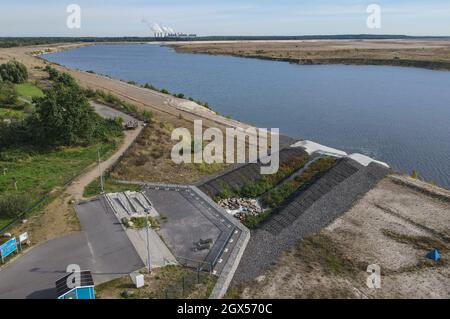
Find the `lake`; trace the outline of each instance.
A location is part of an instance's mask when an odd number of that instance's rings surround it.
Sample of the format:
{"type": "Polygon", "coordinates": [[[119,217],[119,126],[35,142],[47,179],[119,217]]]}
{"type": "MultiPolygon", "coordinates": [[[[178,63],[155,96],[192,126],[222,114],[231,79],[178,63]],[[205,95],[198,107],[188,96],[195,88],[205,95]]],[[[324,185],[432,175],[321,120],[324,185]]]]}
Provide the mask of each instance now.
{"type": "Polygon", "coordinates": [[[153,44],[96,45],[45,55],[46,59],[74,69],[89,70],[127,81],[133,81],[143,84],[147,82],[159,88],[165,88],[174,93],[180,93],[208,103],[216,112],[259,127],[280,128],[281,132],[292,137],[306,139],[350,152],[359,152],[388,163],[398,171],[409,173],[415,168],[422,178],[450,189],[450,72],[383,66],[355,66],[333,65],[310,66],[271,61],[224,56],[214,56],[199,54],[178,54],[173,49],[153,44]]]}

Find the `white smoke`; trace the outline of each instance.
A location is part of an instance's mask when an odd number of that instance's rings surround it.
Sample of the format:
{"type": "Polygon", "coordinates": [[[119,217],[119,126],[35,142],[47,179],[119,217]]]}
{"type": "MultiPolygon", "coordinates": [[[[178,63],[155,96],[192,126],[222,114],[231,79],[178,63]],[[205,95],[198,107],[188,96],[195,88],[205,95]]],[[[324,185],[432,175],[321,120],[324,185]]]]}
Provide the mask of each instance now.
{"type": "Polygon", "coordinates": [[[141,23],[145,23],[153,33],[155,37],[164,37],[168,35],[172,35],[176,34],[175,30],[172,28],[156,22],[150,22],[147,18],[143,18],[141,23]]]}
{"type": "Polygon", "coordinates": [[[152,24],[150,28],[154,33],[162,33],[164,32],[160,25],[159,24],[155,22],[155,23],[152,24]]]}

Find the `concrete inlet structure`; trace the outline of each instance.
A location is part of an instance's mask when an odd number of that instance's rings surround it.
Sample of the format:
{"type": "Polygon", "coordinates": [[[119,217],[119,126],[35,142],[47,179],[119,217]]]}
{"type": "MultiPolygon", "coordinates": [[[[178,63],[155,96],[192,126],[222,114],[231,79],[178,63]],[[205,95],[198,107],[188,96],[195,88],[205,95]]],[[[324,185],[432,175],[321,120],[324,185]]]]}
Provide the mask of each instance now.
{"type": "MultiPolygon", "coordinates": [[[[139,184],[143,186],[141,192],[129,192],[105,194],[104,199],[120,221],[124,217],[136,217],[145,214],[145,209],[158,220],[160,225],[159,229],[150,229],[150,251],[152,267],[160,267],[170,264],[178,263],[184,266],[208,272],[219,278],[210,298],[221,298],[225,293],[233,277],[250,237],[250,233],[248,229],[196,187],[192,186],[128,182],[132,184],[139,184]]],[[[146,263],[147,245],[146,229],[129,229],[124,229],[142,260],[146,263]]]]}
{"type": "Polygon", "coordinates": [[[157,217],[158,215],[153,208],[151,201],[147,198],[145,194],[141,192],[133,192],[128,191],[120,193],[111,193],[105,194],[105,198],[118,215],[125,217],[142,217],[146,215],[146,213],[153,217],[157,217]]]}

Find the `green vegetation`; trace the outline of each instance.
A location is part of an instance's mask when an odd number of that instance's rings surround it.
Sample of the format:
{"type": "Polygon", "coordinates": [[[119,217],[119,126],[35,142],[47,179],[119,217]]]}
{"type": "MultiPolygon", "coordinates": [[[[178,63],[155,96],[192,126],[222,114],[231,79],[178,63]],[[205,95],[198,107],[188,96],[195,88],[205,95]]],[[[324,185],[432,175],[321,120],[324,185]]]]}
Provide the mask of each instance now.
{"type": "MultiPolygon", "coordinates": [[[[138,229],[142,229],[146,227],[147,222],[147,218],[145,217],[132,217],[128,220],[126,217],[122,218],[122,222],[126,227],[130,227],[130,222],[133,224],[132,228],[138,229]]],[[[150,216],[148,216],[148,222],[151,228],[158,229],[160,228],[160,224],[158,220],[150,216]]]]}
{"type": "Polygon", "coordinates": [[[86,89],[85,93],[89,99],[92,99],[102,103],[106,104],[123,112],[130,114],[139,119],[148,123],[152,121],[153,117],[153,113],[149,111],[143,111],[139,110],[136,106],[121,99],[114,95],[109,92],[107,92],[100,90],[96,90],[86,89]]]}
{"type": "Polygon", "coordinates": [[[0,82],[0,107],[9,108],[14,108],[18,106],[19,99],[18,93],[15,88],[13,84],[9,82],[0,82]]]}
{"type": "Polygon", "coordinates": [[[200,299],[209,297],[216,282],[216,277],[210,275],[206,273],[199,273],[191,269],[179,266],[172,265],[154,269],[151,274],[144,274],[145,278],[145,286],[138,289],[135,288],[129,276],[127,276],[96,286],[96,297],[100,299],[114,298],[115,299],[123,298],[142,299],[200,299]]]}
{"type": "Polygon", "coordinates": [[[311,184],[322,174],[335,165],[336,161],[333,157],[326,157],[320,158],[307,167],[301,174],[297,176],[291,181],[283,182],[287,177],[303,167],[308,162],[309,156],[303,154],[292,158],[281,165],[277,173],[272,175],[262,177],[254,183],[250,183],[236,190],[232,190],[224,184],[221,185],[220,191],[214,200],[218,201],[222,199],[237,197],[246,198],[256,198],[262,196],[262,201],[265,206],[271,207],[257,216],[246,216],[242,222],[248,229],[254,229],[271,214],[272,210],[280,205],[284,202],[295,192],[311,184]]]}
{"type": "MultiPolygon", "coordinates": [[[[45,91],[45,95],[33,99],[35,106],[35,111],[21,123],[13,125],[0,124],[0,150],[19,145],[24,146],[30,146],[49,149],[62,146],[85,146],[100,142],[109,142],[123,134],[121,125],[113,120],[105,120],[95,113],[91,107],[84,91],[69,74],[61,73],[51,68],[46,68],[53,82],[52,88],[45,91]]],[[[31,88],[27,86],[28,94],[31,88]]],[[[6,88],[7,94],[10,88],[6,88]]]]}
{"type": "MultiPolygon", "coordinates": [[[[116,182],[112,179],[108,178],[104,178],[104,192],[110,193],[130,191],[139,191],[142,187],[140,185],[124,184],[116,182]]],[[[93,197],[101,194],[101,185],[100,178],[98,178],[91,182],[84,190],[83,196],[87,198],[93,197]]]]}
{"type": "Polygon", "coordinates": [[[252,229],[256,229],[262,221],[263,221],[270,215],[271,211],[272,210],[268,209],[256,216],[251,216],[253,215],[246,216],[244,220],[242,222],[247,228],[252,229]]]}
{"type": "Polygon", "coordinates": [[[12,120],[18,122],[22,121],[30,114],[34,112],[34,106],[30,103],[34,97],[38,97],[43,96],[43,92],[36,86],[30,83],[14,84],[10,82],[0,82],[0,120],[12,120]]]}
{"type": "MultiPolygon", "coordinates": [[[[96,160],[98,149],[103,157],[107,157],[116,149],[118,141],[123,134],[121,125],[111,120],[105,120],[94,113],[84,92],[70,75],[61,73],[55,70],[49,70],[49,74],[52,80],[52,88],[43,92],[31,84],[26,83],[15,86],[8,82],[0,82],[0,101],[6,102],[9,109],[0,109],[0,114],[14,115],[20,121],[9,124],[0,121],[0,226],[4,226],[17,216],[47,197],[52,191],[64,185],[96,160]],[[25,116],[27,104],[23,104],[18,98],[18,94],[33,98],[36,108],[29,116],[25,116]]],[[[16,65],[16,69],[23,73],[20,65],[16,65]]]]}
{"type": "Polygon", "coordinates": [[[44,95],[43,91],[35,85],[31,83],[23,83],[21,84],[17,84],[15,87],[18,94],[23,97],[31,101],[33,98],[37,98],[45,96],[44,95]]]}
{"type": "MultiPolygon", "coordinates": [[[[14,198],[18,196],[27,197],[26,208],[30,208],[37,201],[55,188],[63,185],[76,176],[85,168],[97,160],[97,150],[100,149],[101,157],[108,157],[116,148],[116,143],[105,143],[103,144],[97,144],[86,147],[66,147],[51,151],[37,151],[29,149],[11,149],[0,152],[0,193],[7,198],[14,198]],[[15,187],[15,181],[17,186],[17,191],[15,187]]],[[[0,207],[0,226],[5,223],[11,220],[12,216],[24,211],[18,208],[13,214],[3,214],[3,210],[0,207]]]]}
{"type": "MultiPolygon", "coordinates": [[[[191,97],[186,97],[185,94],[181,93],[172,93],[168,90],[163,88],[164,89],[159,89],[152,85],[153,84],[146,83],[140,87],[160,92],[164,94],[172,95],[173,96],[177,98],[183,99],[187,99],[200,105],[208,109],[211,109],[208,103],[197,100],[195,100],[191,97]]],[[[133,84],[135,85],[138,83],[133,82],[133,83],[128,82],[129,84],[133,84]]]]}
{"type": "Polygon", "coordinates": [[[329,157],[323,157],[314,162],[304,170],[301,174],[297,176],[291,181],[285,183],[279,187],[272,190],[266,194],[263,198],[263,203],[273,208],[274,208],[280,205],[287,199],[295,192],[314,182],[318,177],[331,168],[335,165],[336,159],[329,157]]]}
{"type": "Polygon", "coordinates": [[[237,299],[241,299],[242,293],[242,288],[240,287],[233,286],[228,289],[223,298],[224,299],[232,299],[236,300],[237,299]]]}
{"type": "Polygon", "coordinates": [[[352,278],[356,277],[360,271],[365,271],[367,265],[360,265],[346,256],[344,256],[339,247],[334,243],[332,239],[325,235],[318,234],[306,238],[302,241],[298,242],[294,250],[294,255],[307,264],[316,264],[323,265],[323,270],[332,275],[341,276],[348,276],[352,278]]]}
{"type": "Polygon", "coordinates": [[[28,78],[28,72],[26,66],[21,63],[15,60],[13,60],[6,63],[0,65],[0,82],[9,82],[14,83],[16,84],[25,82],[28,78]]]}
{"type": "Polygon", "coordinates": [[[3,217],[7,219],[16,217],[17,215],[25,210],[29,204],[29,197],[24,194],[4,193],[6,194],[0,194],[0,217],[3,217]]]}
{"type": "Polygon", "coordinates": [[[438,249],[443,255],[448,248],[446,244],[440,240],[436,239],[432,237],[424,236],[414,236],[398,233],[394,231],[387,229],[382,229],[382,234],[400,243],[410,245],[419,250],[429,251],[432,249],[438,249]]]}
{"type": "Polygon", "coordinates": [[[262,177],[255,182],[245,185],[241,188],[237,190],[232,190],[224,185],[221,186],[220,193],[216,196],[216,201],[223,199],[234,197],[255,198],[261,195],[274,187],[287,177],[304,166],[307,162],[309,157],[305,153],[300,155],[296,156],[285,162],[280,165],[279,170],[275,174],[262,177]]]}
{"type": "Polygon", "coordinates": [[[414,169],[411,174],[411,177],[415,179],[419,178],[418,177],[418,174],[416,169],[414,169]]]}
{"type": "Polygon", "coordinates": [[[25,119],[26,115],[24,112],[17,110],[13,110],[4,108],[0,108],[0,121],[2,121],[6,119],[20,121],[25,119]]]}

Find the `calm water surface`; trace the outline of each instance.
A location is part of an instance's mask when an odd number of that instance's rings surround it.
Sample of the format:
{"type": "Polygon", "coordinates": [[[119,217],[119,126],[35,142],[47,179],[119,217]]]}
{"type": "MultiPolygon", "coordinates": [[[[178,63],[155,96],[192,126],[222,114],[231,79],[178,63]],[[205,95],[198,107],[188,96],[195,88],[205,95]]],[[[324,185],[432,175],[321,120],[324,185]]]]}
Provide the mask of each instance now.
{"type": "Polygon", "coordinates": [[[92,71],[128,81],[132,80],[142,84],[148,82],[159,88],[165,88],[174,93],[181,93],[209,103],[216,112],[262,127],[279,127],[282,133],[294,137],[308,139],[349,152],[359,152],[387,162],[399,171],[410,173],[413,169],[417,169],[421,177],[450,188],[450,72],[433,71],[420,69],[376,66],[343,66],[337,65],[315,66],[301,66],[288,63],[231,57],[193,54],[178,54],[169,48],[156,45],[133,45],[98,45],[45,55],[48,60],[76,69],[92,71]]]}

